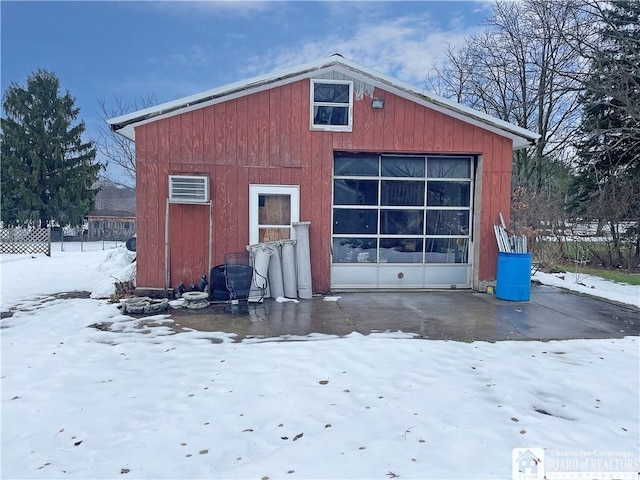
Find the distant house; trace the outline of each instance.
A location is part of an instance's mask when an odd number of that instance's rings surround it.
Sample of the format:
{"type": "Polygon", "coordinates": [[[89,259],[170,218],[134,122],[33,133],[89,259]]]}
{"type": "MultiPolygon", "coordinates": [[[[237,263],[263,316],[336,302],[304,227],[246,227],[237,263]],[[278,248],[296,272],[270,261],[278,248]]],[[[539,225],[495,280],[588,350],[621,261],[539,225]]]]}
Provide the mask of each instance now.
{"type": "Polygon", "coordinates": [[[114,185],[108,184],[106,185],[101,185],[95,199],[95,210],[117,210],[129,212],[136,212],[136,194],[135,189],[121,187],[114,185]]]}
{"type": "Polygon", "coordinates": [[[100,187],[95,199],[95,209],[87,215],[88,229],[86,238],[90,240],[126,240],[136,233],[136,189],[119,187],[115,185],[107,184],[100,187]]]}
{"type": "Polygon", "coordinates": [[[311,273],[314,292],[359,288],[375,289],[474,288],[482,291],[495,278],[498,253],[493,227],[501,213],[509,220],[513,150],[533,146],[540,135],[399,81],[335,55],[319,61],[221,87],[108,120],[112,130],[136,142],[136,188],[138,217],[137,284],[140,289],[165,289],[187,279],[196,279],[224,260],[226,253],[246,251],[246,245],[295,237],[293,223],[310,220],[311,273]]]}
{"type": "Polygon", "coordinates": [[[87,240],[126,240],[131,237],[136,233],[136,216],[133,212],[114,210],[96,210],[89,212],[87,217],[88,229],[87,240]]]}

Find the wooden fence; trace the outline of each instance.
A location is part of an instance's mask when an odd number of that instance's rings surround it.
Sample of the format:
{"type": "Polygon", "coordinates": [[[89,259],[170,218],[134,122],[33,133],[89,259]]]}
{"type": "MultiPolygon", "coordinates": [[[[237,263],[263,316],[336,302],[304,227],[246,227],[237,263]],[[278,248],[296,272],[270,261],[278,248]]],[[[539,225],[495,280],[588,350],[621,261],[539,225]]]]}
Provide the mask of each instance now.
{"type": "Polygon", "coordinates": [[[21,228],[5,228],[0,230],[0,254],[30,254],[43,253],[51,257],[51,236],[49,228],[35,228],[31,229],[21,228]]]}

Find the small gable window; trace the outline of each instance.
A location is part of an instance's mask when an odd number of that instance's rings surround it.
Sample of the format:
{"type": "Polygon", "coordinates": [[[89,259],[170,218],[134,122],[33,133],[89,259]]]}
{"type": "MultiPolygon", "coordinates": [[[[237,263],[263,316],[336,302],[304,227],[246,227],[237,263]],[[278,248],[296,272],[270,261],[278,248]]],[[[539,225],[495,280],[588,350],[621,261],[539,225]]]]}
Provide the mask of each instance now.
{"type": "Polygon", "coordinates": [[[352,131],[353,86],[353,82],[348,81],[311,79],[311,130],[318,130],[343,131],[352,131]]]}

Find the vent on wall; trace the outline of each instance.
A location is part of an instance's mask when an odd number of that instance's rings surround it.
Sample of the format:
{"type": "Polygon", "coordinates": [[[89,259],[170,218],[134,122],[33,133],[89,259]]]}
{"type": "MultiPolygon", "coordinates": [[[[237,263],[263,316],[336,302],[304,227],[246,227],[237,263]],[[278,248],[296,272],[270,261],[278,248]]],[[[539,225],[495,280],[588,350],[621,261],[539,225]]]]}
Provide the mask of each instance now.
{"type": "Polygon", "coordinates": [[[204,176],[169,175],[169,199],[170,203],[189,204],[209,203],[209,177],[204,176]]]}

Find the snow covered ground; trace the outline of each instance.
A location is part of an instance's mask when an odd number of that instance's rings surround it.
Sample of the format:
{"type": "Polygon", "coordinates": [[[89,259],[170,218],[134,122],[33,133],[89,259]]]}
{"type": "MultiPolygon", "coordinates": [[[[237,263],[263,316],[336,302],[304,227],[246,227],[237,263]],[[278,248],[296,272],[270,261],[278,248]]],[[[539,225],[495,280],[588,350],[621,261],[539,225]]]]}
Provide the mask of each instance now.
{"type": "MultiPolygon", "coordinates": [[[[512,479],[514,461],[529,450],[542,453],[547,474],[597,473],[615,467],[601,461],[616,459],[617,478],[637,478],[640,443],[640,342],[638,338],[536,342],[460,342],[417,340],[401,332],[342,337],[314,335],[304,342],[235,342],[229,333],[189,331],[177,334],[166,326],[173,320],[167,315],[156,316],[154,326],[143,328],[107,301],[114,279],[127,280],[132,273],[131,258],[124,248],[79,252],[65,244],[65,252],[55,251],[53,256],[2,255],[2,312],[13,310],[13,316],[1,320],[2,370],[1,374],[2,478],[243,478],[266,479],[295,478],[512,479]],[[53,294],[77,290],[91,291],[91,298],[58,298],[53,294]],[[113,321],[112,332],[90,326],[113,321]]],[[[616,292],[616,300],[637,305],[637,286],[616,292]]],[[[613,293],[619,286],[598,284],[587,293],[613,293]]],[[[575,283],[565,277],[563,287],[575,283]]],[[[549,279],[535,275],[544,284],[549,279]]]]}
{"type": "Polygon", "coordinates": [[[532,278],[543,284],[554,286],[601,298],[632,305],[640,308],[640,286],[636,286],[616,283],[599,277],[583,273],[579,274],[568,272],[549,274],[542,272],[536,272],[532,278]]]}

